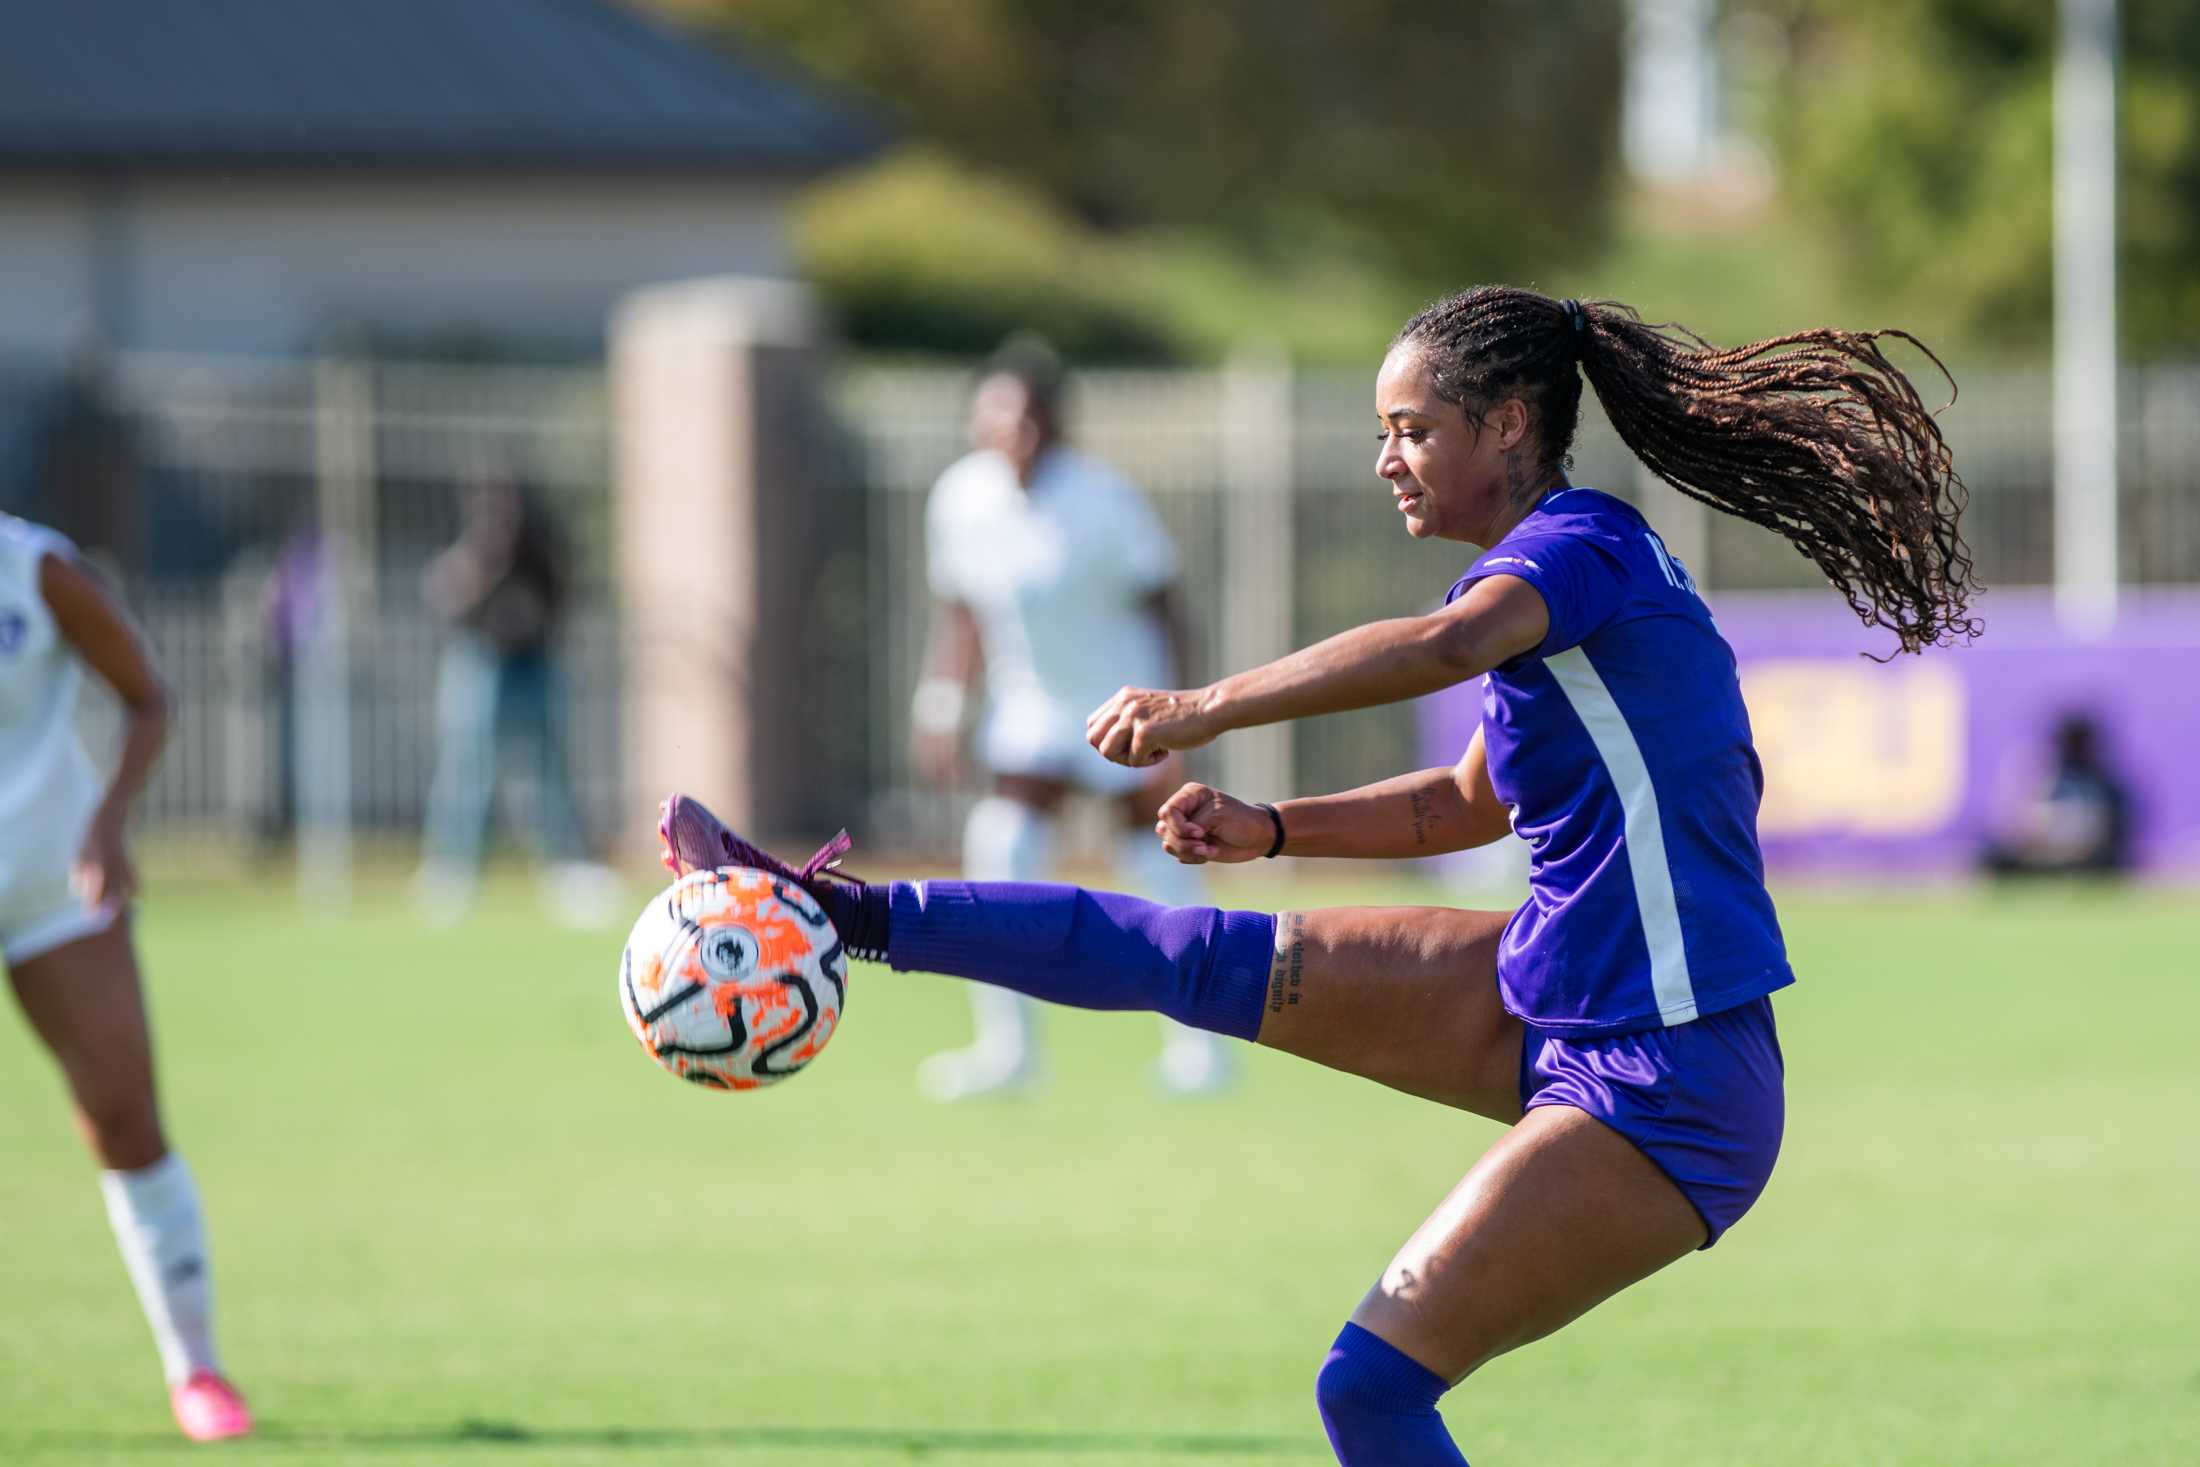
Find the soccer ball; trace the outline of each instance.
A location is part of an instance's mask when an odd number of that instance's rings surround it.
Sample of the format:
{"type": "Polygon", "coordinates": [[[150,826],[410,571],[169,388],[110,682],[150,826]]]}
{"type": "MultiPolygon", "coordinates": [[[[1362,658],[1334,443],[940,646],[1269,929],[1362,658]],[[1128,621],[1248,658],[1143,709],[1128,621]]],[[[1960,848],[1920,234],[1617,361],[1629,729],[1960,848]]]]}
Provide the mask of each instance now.
{"type": "Polygon", "coordinates": [[[740,1091],[766,1086],[800,1071],[821,1051],[837,1027],[847,991],[845,946],[820,907],[806,891],[768,873],[743,866],[690,872],[649,903],[635,924],[620,958],[619,999],[629,1027],[646,1052],[666,1071],[705,1088],[740,1091]]]}

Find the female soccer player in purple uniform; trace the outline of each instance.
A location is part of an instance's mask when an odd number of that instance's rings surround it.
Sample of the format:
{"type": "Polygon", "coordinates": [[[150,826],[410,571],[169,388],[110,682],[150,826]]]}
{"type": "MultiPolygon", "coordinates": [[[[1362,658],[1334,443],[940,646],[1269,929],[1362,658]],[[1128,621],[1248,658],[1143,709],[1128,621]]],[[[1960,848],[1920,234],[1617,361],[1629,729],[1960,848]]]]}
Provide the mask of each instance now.
{"type": "Polygon", "coordinates": [[[1088,1009],[1144,1009],[1302,1056],[1511,1126],[1404,1245],[1355,1310],[1316,1375],[1316,1399],[1338,1460],[1350,1467],[1464,1463],[1435,1409],[1439,1395],[1491,1358],[1557,1330],[1608,1296],[1720,1237],[1765,1187],[1783,1130],[1782,1064],[1768,995],[1794,981],[1763,875],[1754,824],[1762,782],[1731,656],[1684,569],[1634,508],[1565,476],[1585,377],[1623,440],[1651,469],[1693,498],[1781,532],[1905,651],[1973,635],[1971,566],[1956,526],[1964,494],[1930,411],[1870,334],[1817,330],[1724,352],[1621,306],[1484,286],[1431,306],[1400,331],[1377,377],[1378,465],[1411,534],[1486,546],[1436,613],[1376,622],[1194,692],[1124,688],[1090,718],[1089,739],[1107,757],[1138,766],[1244,727],[1401,700],[1483,676],[1483,721],[1459,763],[1328,796],[1258,806],[1194,783],[1166,802],[1156,833],[1180,861],[1234,861],[1280,854],[1401,858],[1464,849],[1516,833],[1531,845],[1530,900],[1513,914],[1422,907],[1261,913],[1160,906],[1067,885],[942,882],[863,885],[834,871],[844,835],[797,872],[754,849],[682,796],[667,801],[661,831],[674,869],[734,863],[772,868],[808,886],[852,949],[901,969],[952,973],[1088,1009]]]}

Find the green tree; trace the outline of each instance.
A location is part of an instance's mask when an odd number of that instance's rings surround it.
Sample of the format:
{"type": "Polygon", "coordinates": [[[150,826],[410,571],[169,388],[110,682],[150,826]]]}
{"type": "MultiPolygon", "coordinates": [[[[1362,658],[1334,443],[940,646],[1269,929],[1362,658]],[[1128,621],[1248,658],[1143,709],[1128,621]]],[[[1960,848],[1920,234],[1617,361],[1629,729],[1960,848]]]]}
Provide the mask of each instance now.
{"type": "MultiPolygon", "coordinates": [[[[1736,11],[1773,22],[1784,43],[1762,96],[1791,207],[1830,240],[1860,292],[1899,305],[1923,326],[2005,346],[2043,347],[2050,337],[2052,298],[2052,83],[2057,14],[2050,0],[1732,0],[1736,11]]],[[[2200,114],[2200,7],[2187,0],[2123,0],[2120,140],[2121,314],[2126,342],[2141,355],[2191,348],[2200,335],[2200,114]]]]}
{"type": "Polygon", "coordinates": [[[1106,230],[1157,226],[1211,232],[1273,259],[1311,248],[1350,251],[1423,282],[1428,292],[1494,277],[1531,277],[1594,253],[1606,236],[1615,164],[1622,0],[1479,0],[1471,5],[1369,0],[1118,0],[1103,5],[1017,0],[688,0],[679,7],[780,48],[816,71],[885,100],[911,130],[973,165],[1030,184],[1086,222],[1106,230]]]}

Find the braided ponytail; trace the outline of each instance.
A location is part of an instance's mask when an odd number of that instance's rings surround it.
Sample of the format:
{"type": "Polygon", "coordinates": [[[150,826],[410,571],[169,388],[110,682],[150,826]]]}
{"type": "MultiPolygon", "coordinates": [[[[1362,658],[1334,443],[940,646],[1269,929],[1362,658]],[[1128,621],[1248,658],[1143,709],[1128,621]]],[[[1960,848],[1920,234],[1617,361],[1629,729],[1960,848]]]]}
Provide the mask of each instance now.
{"type": "Polygon", "coordinates": [[[1864,623],[1891,629],[1906,652],[1976,637],[1979,627],[1968,606],[1978,587],[1958,521],[1968,495],[1932,412],[1878,343],[1906,340],[1948,375],[1938,358],[1907,332],[1812,330],[1723,350],[1680,326],[1645,324],[1634,308],[1612,301],[1564,302],[1510,287],[1478,287],[1431,306],[1406,323],[1395,344],[1414,343],[1441,397],[1482,411],[1509,396],[1520,396],[1536,415],[1542,450],[1552,466],[1565,463],[1578,425],[1581,380],[1587,379],[1619,437],[1654,473],[1688,497],[1781,534],[1824,573],[1864,623]]]}

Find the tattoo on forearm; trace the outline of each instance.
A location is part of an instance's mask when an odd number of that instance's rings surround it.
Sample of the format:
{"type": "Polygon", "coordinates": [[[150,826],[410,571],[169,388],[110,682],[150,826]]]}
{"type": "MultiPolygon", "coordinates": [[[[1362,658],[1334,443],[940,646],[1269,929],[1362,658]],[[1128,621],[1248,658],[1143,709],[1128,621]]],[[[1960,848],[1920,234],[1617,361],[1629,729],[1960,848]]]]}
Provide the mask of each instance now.
{"type": "Polygon", "coordinates": [[[1270,1012],[1280,1012],[1285,1006],[1299,1004],[1304,967],[1304,930],[1306,919],[1303,913],[1283,913],[1279,918],[1268,988],[1268,1007],[1270,1012]]]}
{"type": "Polygon", "coordinates": [[[1424,847],[1429,844],[1429,835],[1441,817],[1434,809],[1431,795],[1425,791],[1413,791],[1409,797],[1409,810],[1416,845],[1424,847]]]}

